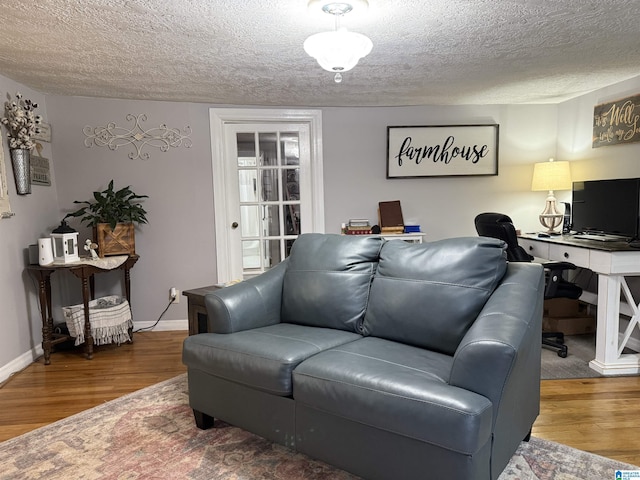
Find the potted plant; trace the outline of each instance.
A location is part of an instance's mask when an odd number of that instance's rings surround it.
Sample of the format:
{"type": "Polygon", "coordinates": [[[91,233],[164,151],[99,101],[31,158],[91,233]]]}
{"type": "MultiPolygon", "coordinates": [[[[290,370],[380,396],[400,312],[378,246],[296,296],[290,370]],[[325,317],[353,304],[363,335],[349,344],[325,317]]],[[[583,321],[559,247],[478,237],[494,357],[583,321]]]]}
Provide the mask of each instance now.
{"type": "Polygon", "coordinates": [[[86,205],[79,209],[66,215],[65,219],[69,217],[80,217],[81,223],[93,227],[93,240],[98,246],[98,253],[100,257],[111,255],[130,254],[135,254],[135,247],[134,224],[147,224],[146,211],[139,202],[149,196],[134,194],[129,185],[119,190],[114,190],[114,181],[110,180],[107,190],[99,191],[93,191],[93,201],[74,201],[74,203],[86,205]]]}
{"type": "Polygon", "coordinates": [[[38,105],[27,99],[23,99],[22,93],[17,92],[15,102],[8,95],[9,101],[5,102],[5,115],[0,121],[8,129],[8,140],[17,193],[22,195],[31,193],[30,168],[30,154],[35,144],[31,137],[40,132],[41,116],[34,113],[38,105]]]}

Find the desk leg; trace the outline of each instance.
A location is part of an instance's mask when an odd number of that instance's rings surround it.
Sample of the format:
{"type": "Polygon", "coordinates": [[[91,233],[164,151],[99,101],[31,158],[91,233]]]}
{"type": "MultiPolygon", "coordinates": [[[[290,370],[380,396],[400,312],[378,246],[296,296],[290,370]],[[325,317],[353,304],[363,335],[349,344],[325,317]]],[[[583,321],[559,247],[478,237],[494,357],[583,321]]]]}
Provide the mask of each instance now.
{"type": "Polygon", "coordinates": [[[83,275],[81,280],[82,280],[83,301],[84,307],[84,312],[85,322],[84,326],[85,332],[85,352],[88,359],[92,359],[93,355],[93,337],[92,337],[90,320],[89,303],[90,292],[89,283],[87,276],[83,275]]]}
{"type": "Polygon", "coordinates": [[[618,322],[619,314],[620,283],[618,277],[610,277],[606,275],[598,275],[598,296],[597,319],[597,326],[596,359],[605,364],[613,362],[617,359],[618,338],[619,328],[618,322]]]}
{"type": "Polygon", "coordinates": [[[43,342],[44,360],[45,365],[49,365],[51,362],[50,358],[51,356],[52,342],[53,320],[51,314],[51,289],[50,278],[51,272],[46,272],[39,272],[39,301],[41,313],[43,342]]]}
{"type": "Polygon", "coordinates": [[[598,274],[598,297],[596,343],[596,358],[589,363],[590,367],[604,375],[620,375],[640,373],[640,354],[619,354],[621,285],[625,280],[623,276],[598,274]]]}

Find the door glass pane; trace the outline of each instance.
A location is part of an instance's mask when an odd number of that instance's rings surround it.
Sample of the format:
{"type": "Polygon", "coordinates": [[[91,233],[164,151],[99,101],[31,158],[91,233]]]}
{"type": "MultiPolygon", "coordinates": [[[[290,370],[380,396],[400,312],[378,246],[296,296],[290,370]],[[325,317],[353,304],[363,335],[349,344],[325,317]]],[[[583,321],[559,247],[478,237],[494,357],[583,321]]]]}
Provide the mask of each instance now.
{"type": "Polygon", "coordinates": [[[258,200],[257,191],[257,170],[238,170],[239,182],[239,188],[240,202],[255,202],[258,200]]]}
{"type": "Polygon", "coordinates": [[[279,205],[267,205],[269,206],[264,206],[263,229],[265,236],[276,236],[280,235],[280,226],[279,205]]]}
{"type": "Polygon", "coordinates": [[[276,133],[259,133],[259,144],[261,163],[264,166],[275,166],[278,164],[277,157],[277,143],[276,139],[277,137],[276,133]]]}
{"type": "Polygon", "coordinates": [[[259,237],[259,214],[258,205],[240,205],[241,225],[241,233],[243,237],[259,237]]]}
{"type": "Polygon", "coordinates": [[[274,169],[261,169],[262,191],[262,201],[278,201],[279,197],[278,196],[278,170],[274,169]]]}
{"type": "Polygon", "coordinates": [[[295,238],[301,234],[301,214],[307,211],[301,203],[301,191],[300,170],[307,160],[306,137],[293,126],[288,125],[279,130],[280,125],[271,124],[254,130],[238,125],[228,127],[234,130],[232,139],[236,141],[237,153],[237,162],[233,171],[237,178],[227,179],[237,185],[239,191],[232,207],[234,218],[241,226],[233,232],[236,251],[234,261],[238,267],[237,245],[241,246],[243,273],[245,279],[254,276],[273,267],[287,257],[295,238]]]}
{"type": "Polygon", "coordinates": [[[285,235],[298,235],[301,233],[300,208],[300,204],[295,204],[291,205],[284,205],[285,215],[285,235]]]}
{"type": "Polygon", "coordinates": [[[300,200],[299,191],[299,169],[284,169],[283,172],[284,198],[285,201],[296,201],[300,200]]]}
{"type": "Polygon", "coordinates": [[[243,269],[256,269],[260,268],[260,240],[254,240],[248,241],[244,240],[246,241],[242,241],[242,257],[243,269]]]}
{"type": "Polygon", "coordinates": [[[280,137],[281,139],[281,152],[282,164],[287,165],[299,165],[299,138],[297,132],[283,132],[280,137]]]}
{"type": "Polygon", "coordinates": [[[271,268],[277,264],[281,262],[280,240],[266,240],[264,243],[265,258],[264,265],[265,269],[271,268]]]}
{"type": "Polygon", "coordinates": [[[295,240],[296,239],[286,239],[285,242],[285,257],[289,257],[291,250],[292,247],[295,240]]]}
{"type": "Polygon", "coordinates": [[[238,166],[256,166],[255,133],[237,133],[236,139],[237,143],[238,159],[238,166]]]}

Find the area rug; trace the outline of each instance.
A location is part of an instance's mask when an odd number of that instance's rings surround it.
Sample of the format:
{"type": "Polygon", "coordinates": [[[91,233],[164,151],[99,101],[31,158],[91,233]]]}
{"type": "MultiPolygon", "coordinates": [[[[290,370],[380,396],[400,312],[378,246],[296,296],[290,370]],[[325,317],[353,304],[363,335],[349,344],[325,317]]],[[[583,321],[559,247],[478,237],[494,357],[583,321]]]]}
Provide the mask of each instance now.
{"type": "Polygon", "coordinates": [[[545,380],[552,379],[594,378],[603,376],[589,367],[589,362],[595,358],[595,332],[594,334],[575,335],[565,336],[565,343],[568,348],[568,356],[564,358],[559,357],[555,349],[548,348],[543,346],[542,350],[541,369],[541,379],[545,380]]]}
{"type": "MultiPolygon", "coordinates": [[[[196,429],[188,403],[186,373],[175,378],[133,393],[7,441],[0,444],[0,479],[103,480],[161,479],[232,480],[351,480],[356,477],[239,429],[222,423],[217,423],[216,428],[204,431],[196,429]]],[[[499,480],[593,480],[614,479],[616,470],[640,470],[639,468],[570,448],[553,442],[532,438],[530,442],[522,443],[499,480]]]]}

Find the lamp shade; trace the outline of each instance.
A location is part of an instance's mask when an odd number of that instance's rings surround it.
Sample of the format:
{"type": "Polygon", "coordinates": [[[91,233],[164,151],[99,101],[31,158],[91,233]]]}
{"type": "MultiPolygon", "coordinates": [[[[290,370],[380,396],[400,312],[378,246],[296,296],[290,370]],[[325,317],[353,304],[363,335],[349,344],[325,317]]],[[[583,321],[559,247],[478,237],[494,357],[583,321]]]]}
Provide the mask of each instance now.
{"type": "Polygon", "coordinates": [[[572,183],[570,171],[570,166],[568,161],[551,161],[534,164],[534,169],[531,190],[536,191],[570,190],[572,187],[572,183]]]}
{"type": "Polygon", "coordinates": [[[367,36],[354,32],[350,32],[345,29],[338,29],[340,30],[324,32],[312,35],[305,40],[303,47],[306,53],[317,60],[320,66],[324,69],[331,72],[345,72],[350,70],[356,66],[359,60],[367,55],[371,52],[373,45],[371,41],[367,36]]]}

